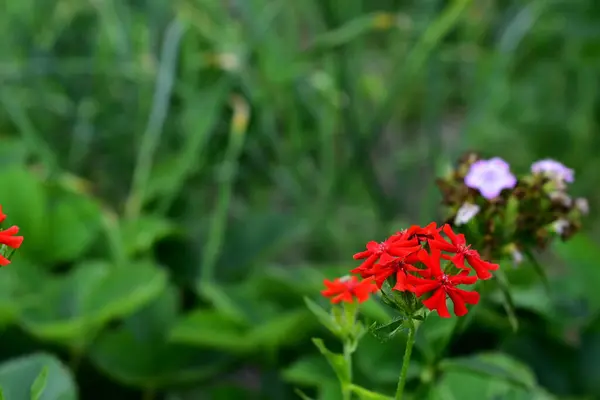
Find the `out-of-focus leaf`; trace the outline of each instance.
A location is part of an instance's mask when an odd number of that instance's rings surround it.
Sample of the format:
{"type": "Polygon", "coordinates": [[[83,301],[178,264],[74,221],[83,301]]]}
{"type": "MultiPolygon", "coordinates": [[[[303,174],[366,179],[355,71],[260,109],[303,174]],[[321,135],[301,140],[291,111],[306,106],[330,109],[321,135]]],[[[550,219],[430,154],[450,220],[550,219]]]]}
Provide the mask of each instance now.
{"type": "Polygon", "coordinates": [[[443,360],[439,366],[442,371],[467,371],[472,374],[480,374],[489,378],[493,378],[494,380],[505,381],[517,386],[521,386],[529,389],[537,386],[536,380],[534,375],[527,366],[505,354],[499,353],[485,353],[470,357],[456,358],[443,360]]]}
{"type": "Polygon", "coordinates": [[[129,254],[143,253],[148,251],[155,242],[175,232],[175,225],[170,221],[160,217],[152,215],[144,215],[132,220],[125,220],[122,229],[123,244],[125,251],[129,254]]]}
{"type": "Polygon", "coordinates": [[[221,371],[231,361],[225,354],[202,350],[169,342],[169,331],[176,319],[178,306],[177,292],[174,287],[169,287],[155,299],[126,320],[121,328],[101,335],[91,348],[90,356],[94,364],[105,373],[122,383],[137,387],[154,389],[179,384],[183,384],[209,378],[221,371]]]}
{"type": "Polygon", "coordinates": [[[245,340],[245,336],[247,332],[247,328],[221,313],[214,310],[199,309],[181,317],[178,322],[174,325],[170,333],[170,337],[173,342],[191,345],[217,349],[230,352],[239,352],[243,353],[253,350],[253,344],[245,340]]]}
{"type": "Polygon", "coordinates": [[[307,297],[304,297],[304,300],[308,308],[315,316],[319,322],[335,335],[339,334],[340,329],[335,322],[333,316],[324,309],[314,302],[307,297]]]}
{"type": "Polygon", "coordinates": [[[323,356],[319,355],[308,355],[298,360],[282,371],[283,379],[292,384],[302,386],[311,386],[316,387],[321,385],[323,381],[337,379],[331,367],[323,356]]]}
{"type": "Polygon", "coordinates": [[[340,382],[350,382],[350,378],[347,364],[345,359],[343,355],[337,354],[329,351],[321,339],[313,338],[312,340],[315,345],[321,353],[327,360],[337,376],[340,382]]]}
{"type": "Polygon", "coordinates": [[[68,343],[83,339],[111,319],[124,317],[139,309],[159,295],[166,285],[166,275],[157,265],[145,263],[136,263],[118,268],[103,262],[80,264],[73,272],[65,277],[46,282],[38,295],[28,301],[20,311],[19,319],[24,328],[36,337],[68,343]]]}
{"type": "Polygon", "coordinates": [[[583,235],[579,235],[572,238],[567,243],[559,242],[555,244],[554,248],[558,255],[569,265],[567,276],[562,277],[561,281],[565,282],[564,290],[568,291],[568,294],[574,297],[585,299],[594,310],[600,310],[600,282],[600,268],[598,268],[598,260],[600,260],[600,247],[588,237],[583,235]]]}
{"type": "Polygon", "coordinates": [[[45,366],[40,373],[36,378],[32,385],[30,390],[31,396],[31,400],[40,400],[41,397],[45,389],[47,383],[48,375],[48,371],[49,371],[47,366],[45,366]]]}
{"type": "Polygon", "coordinates": [[[6,399],[66,400],[74,400],[78,398],[76,385],[73,376],[66,366],[53,356],[42,353],[38,353],[7,361],[0,365],[0,386],[6,399]]]}

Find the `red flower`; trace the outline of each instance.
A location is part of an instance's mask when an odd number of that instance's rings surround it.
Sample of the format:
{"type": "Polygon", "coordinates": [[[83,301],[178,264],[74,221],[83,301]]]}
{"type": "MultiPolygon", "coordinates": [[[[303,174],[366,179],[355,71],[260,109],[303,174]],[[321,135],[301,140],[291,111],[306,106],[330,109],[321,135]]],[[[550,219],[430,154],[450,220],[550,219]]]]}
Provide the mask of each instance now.
{"type": "MultiPolygon", "coordinates": [[[[23,241],[23,236],[13,236],[18,233],[19,229],[17,226],[13,226],[5,230],[0,230],[0,244],[5,245],[11,248],[16,249],[20,247],[23,241]]],[[[11,263],[10,261],[0,254],[0,266],[5,266],[11,263]]],[[[3,217],[0,215],[0,219],[3,217]]]]}
{"type": "Polygon", "coordinates": [[[379,290],[371,278],[360,281],[356,276],[341,278],[337,278],[333,281],[326,280],[325,278],[324,283],[327,289],[320,292],[323,296],[331,298],[331,303],[339,303],[343,301],[351,304],[355,298],[361,303],[367,300],[370,294],[379,290]]]}
{"type": "Polygon", "coordinates": [[[408,290],[413,286],[407,283],[407,276],[409,272],[420,272],[421,270],[413,265],[414,263],[419,261],[416,251],[404,257],[395,259],[391,262],[386,264],[375,264],[368,276],[374,278],[378,288],[381,288],[386,279],[393,275],[396,275],[396,283],[393,290],[404,291],[408,290]]]}
{"type": "Polygon", "coordinates": [[[384,265],[393,261],[394,261],[394,257],[403,257],[413,252],[417,251],[420,247],[417,240],[405,240],[402,234],[396,234],[380,243],[373,241],[368,242],[366,246],[367,250],[354,254],[353,258],[356,260],[365,259],[363,263],[353,270],[352,273],[361,273],[372,268],[375,263],[379,260],[379,263],[384,265]]]}
{"type": "Polygon", "coordinates": [[[439,231],[442,228],[437,228],[436,222],[433,222],[424,227],[421,227],[417,225],[412,226],[403,232],[405,240],[417,240],[418,242],[422,242],[427,241],[438,238],[441,238],[439,231]]]}
{"type": "Polygon", "coordinates": [[[4,215],[2,211],[2,207],[0,204],[0,223],[1,223],[6,219],[6,215],[5,214],[4,215]]]}
{"type": "Polygon", "coordinates": [[[466,240],[463,234],[455,234],[452,230],[451,226],[447,224],[443,226],[443,231],[451,241],[450,244],[440,236],[439,239],[431,240],[429,243],[432,249],[436,249],[448,252],[455,253],[454,255],[442,255],[442,258],[449,260],[460,269],[470,269],[464,263],[466,260],[474,271],[479,279],[486,280],[493,276],[490,271],[494,271],[498,269],[499,265],[482,260],[479,253],[475,250],[470,249],[470,245],[467,245],[466,240]]]}
{"type": "Polygon", "coordinates": [[[468,312],[465,303],[473,305],[477,304],[480,298],[479,293],[472,291],[466,291],[455,286],[462,284],[474,284],[477,280],[477,276],[467,276],[469,272],[465,271],[453,276],[449,276],[442,271],[440,264],[441,252],[436,249],[431,249],[431,255],[424,250],[419,251],[419,260],[428,267],[431,279],[420,278],[412,275],[409,278],[409,283],[414,286],[412,290],[418,298],[427,293],[432,292],[432,295],[422,303],[430,310],[437,310],[439,317],[448,318],[451,316],[446,303],[446,295],[448,295],[454,304],[454,313],[458,316],[463,316],[468,312]]]}

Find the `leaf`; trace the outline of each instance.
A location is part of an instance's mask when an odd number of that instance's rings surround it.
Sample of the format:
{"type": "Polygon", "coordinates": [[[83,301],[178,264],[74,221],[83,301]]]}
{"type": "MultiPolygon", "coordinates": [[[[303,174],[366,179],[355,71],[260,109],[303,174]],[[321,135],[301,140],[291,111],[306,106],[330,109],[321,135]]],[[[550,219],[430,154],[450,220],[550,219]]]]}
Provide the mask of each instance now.
{"type": "Polygon", "coordinates": [[[569,242],[557,242],[553,248],[569,267],[569,274],[562,279],[562,281],[568,283],[563,289],[576,298],[583,299],[595,310],[600,310],[600,282],[600,268],[598,268],[598,261],[600,258],[600,249],[597,244],[588,237],[584,235],[579,235],[570,239],[569,242]]]}
{"type": "Polygon", "coordinates": [[[278,347],[284,345],[289,345],[300,339],[304,338],[305,334],[315,325],[308,323],[310,316],[305,310],[293,310],[272,317],[259,324],[249,332],[246,340],[256,346],[265,347],[278,347]]]}
{"type": "Polygon", "coordinates": [[[213,348],[235,353],[245,353],[254,350],[253,344],[245,340],[245,336],[247,329],[242,325],[223,314],[214,310],[198,309],[180,318],[173,327],[170,333],[170,340],[176,343],[213,348]]]}
{"type": "Polygon", "coordinates": [[[159,240],[163,239],[176,231],[175,225],[171,221],[155,215],[143,215],[133,220],[124,220],[122,228],[122,237],[124,240],[123,245],[127,254],[131,254],[144,253],[150,250],[153,245],[159,240]]]}
{"type": "Polygon", "coordinates": [[[294,392],[303,400],[314,400],[305,394],[299,389],[294,389],[294,392]]]}
{"type": "Polygon", "coordinates": [[[373,323],[369,328],[369,331],[378,339],[383,342],[387,341],[395,336],[399,333],[408,330],[405,326],[406,318],[402,317],[397,317],[388,323],[382,324],[373,323]]]}
{"type": "Polygon", "coordinates": [[[469,373],[482,375],[486,377],[506,382],[529,389],[537,387],[537,383],[534,375],[527,366],[505,354],[499,353],[483,353],[475,356],[449,359],[444,360],[440,363],[439,368],[444,371],[468,371],[469,373]]]}
{"type": "Polygon", "coordinates": [[[54,356],[43,353],[38,353],[3,362],[0,366],[0,386],[6,399],[26,399],[30,398],[38,400],[74,400],[78,398],[76,385],[73,376],[66,366],[54,356]]]}
{"type": "Polygon", "coordinates": [[[328,363],[322,356],[314,354],[305,356],[299,359],[281,372],[282,376],[285,381],[295,385],[319,387],[324,380],[335,380],[336,377],[328,363]]]}
{"type": "Polygon", "coordinates": [[[335,335],[339,335],[341,330],[339,326],[336,323],[332,315],[325,310],[307,297],[304,297],[304,301],[309,310],[315,315],[319,322],[335,335]]]}
{"type": "Polygon", "coordinates": [[[332,352],[327,349],[322,340],[317,338],[313,338],[312,340],[315,345],[321,353],[326,358],[330,365],[333,369],[339,380],[343,383],[350,383],[351,379],[349,374],[348,367],[343,355],[337,354],[332,352]]]}
{"type": "Polygon", "coordinates": [[[44,392],[47,383],[48,375],[48,367],[45,366],[37,377],[33,383],[31,387],[31,400],[39,400],[44,392]]]}
{"type": "Polygon", "coordinates": [[[222,353],[193,348],[169,341],[169,333],[176,319],[179,308],[177,288],[169,285],[158,297],[124,321],[121,328],[101,334],[90,350],[90,357],[94,365],[110,377],[127,385],[147,389],[154,389],[186,384],[200,380],[209,379],[230,365],[231,359],[222,353]]]}
{"type": "Polygon", "coordinates": [[[155,265],[147,263],[138,263],[118,268],[106,263],[98,262],[79,265],[66,277],[46,282],[40,293],[25,304],[19,314],[20,321],[24,328],[36,337],[75,345],[77,341],[84,341],[87,336],[110,320],[127,316],[145,305],[161,293],[166,284],[166,274],[155,265]]]}
{"type": "Polygon", "coordinates": [[[392,398],[375,392],[370,391],[357,385],[351,384],[350,389],[357,395],[360,400],[392,400],[392,398]]]}

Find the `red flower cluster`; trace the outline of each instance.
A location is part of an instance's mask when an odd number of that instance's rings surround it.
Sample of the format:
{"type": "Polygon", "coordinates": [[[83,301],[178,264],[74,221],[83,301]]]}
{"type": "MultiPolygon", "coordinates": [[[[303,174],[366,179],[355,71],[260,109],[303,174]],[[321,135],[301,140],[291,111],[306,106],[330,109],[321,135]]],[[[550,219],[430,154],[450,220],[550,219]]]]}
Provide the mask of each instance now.
{"type": "Polygon", "coordinates": [[[328,289],[322,292],[325,297],[332,297],[332,302],[336,303],[342,300],[350,302],[355,298],[361,302],[366,300],[370,293],[382,288],[384,282],[390,278],[393,290],[413,292],[419,298],[427,294],[431,295],[421,303],[430,310],[436,310],[441,317],[451,317],[445,301],[448,296],[454,304],[454,312],[458,317],[467,314],[466,304],[476,305],[479,300],[478,292],[462,290],[456,286],[473,284],[479,279],[484,280],[492,277],[491,271],[497,270],[499,266],[481,259],[480,254],[466,243],[464,235],[454,233],[449,224],[438,228],[435,222],[424,227],[413,226],[406,230],[396,233],[382,243],[368,242],[366,251],[355,254],[354,259],[365,260],[356,268],[350,272],[360,275],[364,280],[360,281],[355,277],[347,281],[324,281],[328,289]],[[443,269],[441,265],[442,260],[449,260],[443,269]],[[471,275],[472,270],[476,275],[471,275]]]}
{"type": "MultiPolygon", "coordinates": [[[[10,248],[16,249],[20,247],[23,241],[23,236],[14,236],[18,233],[19,229],[17,226],[13,226],[5,230],[0,230],[0,245],[4,245],[10,248]]],[[[0,266],[5,266],[11,263],[10,261],[2,255],[0,251],[0,266]]],[[[0,224],[6,219],[6,215],[2,212],[2,208],[0,205],[0,224]]]]}

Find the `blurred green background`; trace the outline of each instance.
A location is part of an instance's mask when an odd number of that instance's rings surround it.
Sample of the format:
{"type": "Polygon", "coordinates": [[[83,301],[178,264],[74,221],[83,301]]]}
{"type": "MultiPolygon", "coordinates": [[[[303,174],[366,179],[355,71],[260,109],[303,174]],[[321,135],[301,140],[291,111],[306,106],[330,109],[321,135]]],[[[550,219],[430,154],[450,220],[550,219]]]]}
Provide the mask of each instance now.
{"type": "MultiPolygon", "coordinates": [[[[357,264],[350,258],[369,240],[379,240],[411,223],[425,224],[440,218],[435,180],[465,149],[505,158],[517,173],[525,173],[533,161],[550,156],[577,170],[572,193],[588,197],[592,211],[584,233],[544,256],[552,291],[546,294],[530,265],[506,266],[520,327],[515,333],[495,293],[490,294],[465,331],[450,338],[454,320],[429,319],[420,332],[409,385],[415,399],[599,399],[600,391],[600,250],[594,242],[598,237],[600,138],[596,131],[600,115],[600,2],[589,0],[4,0],[0,9],[0,200],[10,224],[18,224],[26,241],[11,265],[0,271],[0,383],[8,400],[29,400],[29,388],[44,364],[48,367],[47,386],[39,399],[295,399],[294,386],[321,400],[340,399],[334,376],[309,339],[324,336],[335,350],[335,344],[305,307],[302,295],[318,299],[323,277],[335,278],[357,264]],[[483,378],[482,356],[492,367],[483,378]]],[[[401,335],[385,344],[369,337],[362,342],[354,363],[358,384],[392,394],[400,368],[404,344],[401,335]]],[[[385,322],[390,314],[374,300],[363,307],[368,320],[385,322]]]]}

